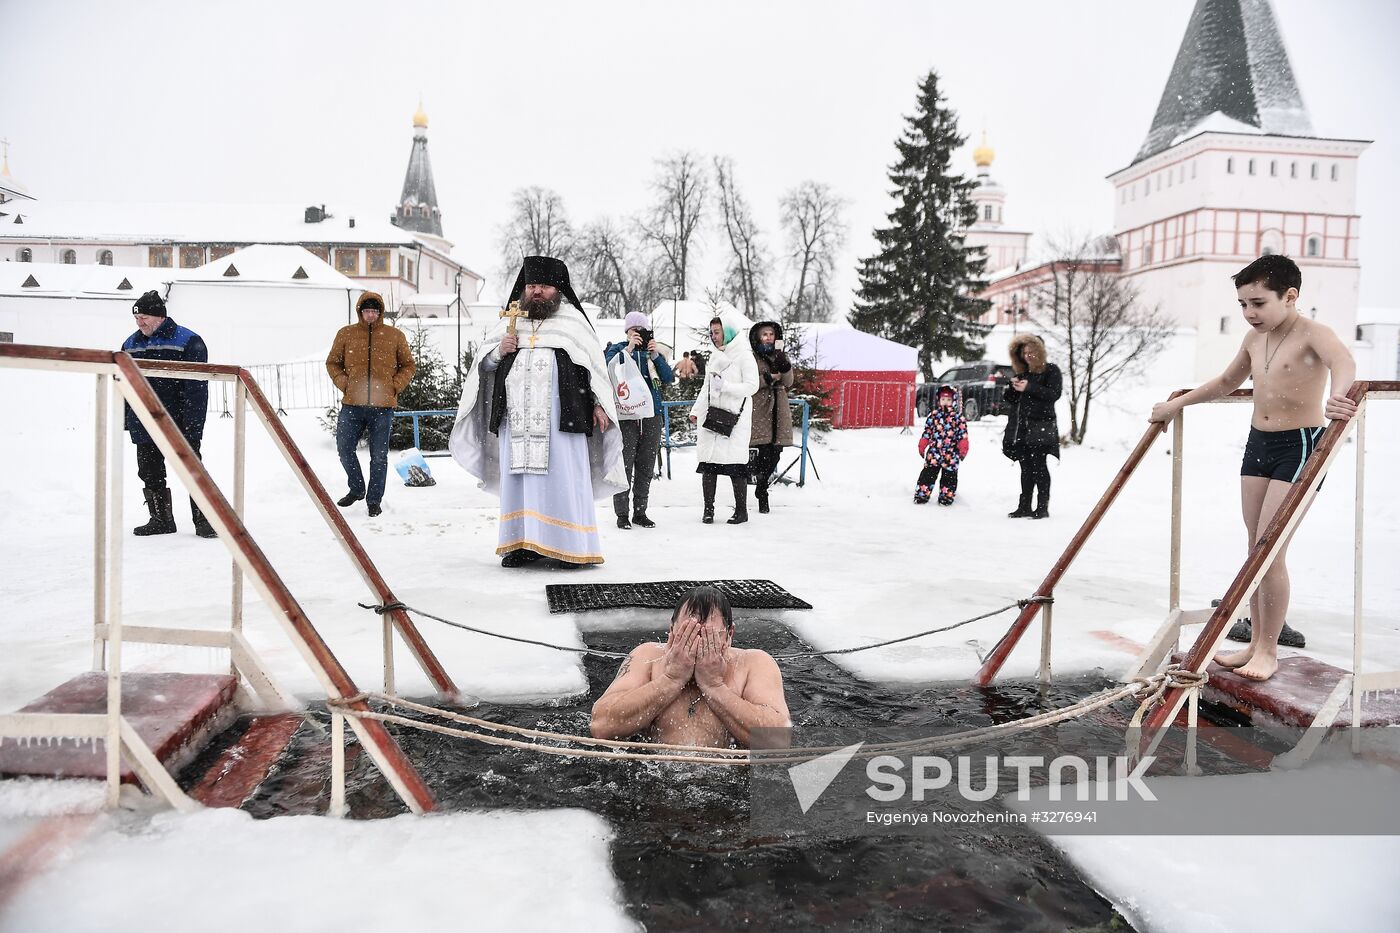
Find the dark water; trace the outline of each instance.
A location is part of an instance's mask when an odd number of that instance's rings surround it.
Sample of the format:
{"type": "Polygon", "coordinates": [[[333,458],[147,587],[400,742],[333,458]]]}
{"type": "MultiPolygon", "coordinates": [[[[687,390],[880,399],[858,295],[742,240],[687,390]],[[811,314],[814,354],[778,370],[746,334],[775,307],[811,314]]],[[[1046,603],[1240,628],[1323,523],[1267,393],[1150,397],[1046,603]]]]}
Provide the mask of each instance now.
{"type": "MultiPolygon", "coordinates": [[[[611,863],[631,915],[651,930],[808,929],[820,923],[845,929],[1066,930],[1126,930],[1128,925],[1052,847],[1032,832],[1004,827],[996,833],[952,826],[937,836],[830,837],[812,833],[756,838],[749,830],[749,790],[746,769],[563,758],[501,748],[406,729],[394,732],[446,810],[585,808],[603,816],[614,829],[611,863]]],[[[1035,684],[1008,684],[989,689],[944,684],[924,689],[890,688],[857,680],[823,658],[786,663],[783,673],[796,726],[973,727],[1012,720],[1074,702],[1109,685],[1098,677],[1064,681],[1044,690],[1035,684]]],[[[329,796],[327,737],[305,726],[275,771],[244,807],[258,817],[324,812],[329,796]]],[[[485,719],[587,735],[590,706],[612,680],[617,663],[588,658],[589,696],[554,707],[481,705],[471,712],[485,719]]],[[[347,796],[353,818],[379,818],[406,811],[366,756],[354,756],[348,765],[347,796]]],[[[739,645],[787,653],[805,648],[781,625],[741,619],[739,645]]],[[[630,632],[586,636],[592,647],[625,651],[654,634],[630,632]]],[[[1095,722],[1115,734],[1131,710],[1127,705],[1097,713],[1095,722]]]]}

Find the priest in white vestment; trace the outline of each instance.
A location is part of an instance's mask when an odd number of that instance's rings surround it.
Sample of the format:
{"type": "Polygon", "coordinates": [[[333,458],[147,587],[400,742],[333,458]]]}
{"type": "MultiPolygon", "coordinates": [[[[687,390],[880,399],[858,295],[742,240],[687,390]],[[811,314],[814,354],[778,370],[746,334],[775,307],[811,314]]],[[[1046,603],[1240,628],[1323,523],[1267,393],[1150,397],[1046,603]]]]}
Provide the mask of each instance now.
{"type": "Polygon", "coordinates": [[[466,381],[448,446],[456,462],[479,480],[481,488],[501,496],[498,549],[503,566],[516,568],[547,557],[563,568],[603,563],[594,502],[627,489],[613,387],[604,362],[602,345],[570,285],[566,264],[552,257],[527,256],[506,305],[518,300],[523,313],[511,334],[505,316],[486,337],[466,381]]]}

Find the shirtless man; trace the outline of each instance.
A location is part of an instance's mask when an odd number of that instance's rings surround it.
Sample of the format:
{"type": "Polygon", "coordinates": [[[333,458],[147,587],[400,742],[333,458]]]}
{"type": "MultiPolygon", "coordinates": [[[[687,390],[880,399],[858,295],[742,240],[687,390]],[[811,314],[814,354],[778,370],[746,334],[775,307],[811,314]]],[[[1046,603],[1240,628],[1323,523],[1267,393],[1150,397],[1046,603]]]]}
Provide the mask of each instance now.
{"type": "Polygon", "coordinates": [[[733,623],[731,606],[722,591],[703,585],[687,595],[673,613],[666,643],[648,642],[637,647],[621,665],[617,677],[593,707],[591,731],[595,738],[624,739],[639,732],[660,743],[721,748],[750,746],[751,729],[789,727],[790,721],[780,670],[772,657],[762,650],[732,648],[733,623]]]}
{"type": "MultiPolygon", "coordinates": [[[[1329,327],[1301,316],[1295,306],[1302,280],[1297,264],[1283,255],[1264,255],[1233,276],[1242,313],[1251,328],[1234,359],[1220,376],[1176,399],[1155,404],[1149,420],[1169,423],[1184,406],[1221,398],[1238,388],[1247,377],[1253,379],[1253,418],[1241,471],[1242,512],[1251,547],[1258,542],[1324,431],[1324,419],[1350,420],[1358,406],[1345,396],[1355,379],[1355,363],[1348,349],[1329,327]],[[1329,376],[1331,394],[1323,402],[1329,376]]],[[[1252,680],[1267,680],[1277,671],[1278,638],[1286,616],[1290,594],[1285,543],[1251,600],[1252,636],[1248,649],[1216,655],[1216,662],[1252,680]]]]}

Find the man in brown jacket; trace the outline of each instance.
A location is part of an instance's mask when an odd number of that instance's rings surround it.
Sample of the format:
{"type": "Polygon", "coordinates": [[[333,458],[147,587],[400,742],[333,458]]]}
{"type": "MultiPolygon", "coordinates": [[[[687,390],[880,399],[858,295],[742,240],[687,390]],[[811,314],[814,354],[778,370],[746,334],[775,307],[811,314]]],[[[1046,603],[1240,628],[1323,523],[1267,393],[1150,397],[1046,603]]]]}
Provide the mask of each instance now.
{"type": "Polygon", "coordinates": [[[365,498],[370,517],[381,515],[381,502],[386,486],[388,449],[392,416],[399,395],[411,381],[416,367],[403,332],[383,322],[384,305],[380,295],[366,290],[356,304],[359,323],[345,326],[338,331],[325,364],[333,383],[344,393],[336,427],[337,449],[348,480],[348,493],[337,502],[343,508],[365,498]],[[370,479],[367,493],[356,449],[366,430],[369,434],[370,458],[370,479]]]}

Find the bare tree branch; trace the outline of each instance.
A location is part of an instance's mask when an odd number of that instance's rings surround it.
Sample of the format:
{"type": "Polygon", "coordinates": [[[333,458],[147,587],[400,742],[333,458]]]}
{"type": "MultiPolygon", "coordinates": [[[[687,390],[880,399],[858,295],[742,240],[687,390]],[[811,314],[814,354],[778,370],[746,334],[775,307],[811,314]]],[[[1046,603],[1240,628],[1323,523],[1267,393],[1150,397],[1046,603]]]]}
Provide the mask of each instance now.
{"type": "Polygon", "coordinates": [[[657,162],[658,173],[652,185],[656,199],[650,211],[638,224],[644,241],[655,245],[667,263],[672,279],[681,299],[686,298],[691,262],[698,250],[698,230],[706,212],[709,188],[708,176],[698,155],[691,152],[679,152],[657,162]]]}
{"type": "Polygon", "coordinates": [[[562,198],[557,192],[540,185],[517,189],[513,194],[510,218],[499,231],[498,244],[503,281],[513,281],[524,255],[548,255],[567,261],[571,259],[576,241],[576,235],[562,198]]]}
{"type": "Polygon", "coordinates": [[[574,258],[579,272],[581,300],[597,303],[607,317],[621,317],[631,311],[651,312],[662,298],[670,296],[667,267],[654,256],[649,256],[631,233],[632,224],[620,224],[607,217],[587,226],[578,239],[574,258]]]}
{"type": "Polygon", "coordinates": [[[1065,362],[1071,422],[1069,440],[1081,444],[1088,427],[1093,400],[1125,376],[1140,375],[1165,346],[1175,327],[1159,307],[1144,307],[1135,286],[1119,275],[1117,246],[1112,237],[1068,237],[1051,243],[1051,278],[1032,290],[1033,319],[1042,329],[1047,345],[1065,362]]]}
{"type": "Polygon", "coordinates": [[[707,293],[713,302],[721,299],[736,305],[748,315],[756,319],[762,315],[762,306],[766,301],[767,279],[771,271],[771,262],[747,202],[739,191],[734,178],[733,160],[728,157],[716,157],[714,161],[715,174],[721,217],[721,228],[730,250],[730,257],[721,284],[707,293]]]}
{"type": "Polygon", "coordinates": [[[788,321],[829,321],[834,309],[834,301],[830,288],[837,251],[845,241],[846,227],[842,216],[846,202],[835,195],[827,185],[813,181],[805,181],[784,195],[780,203],[782,223],[789,245],[788,260],[797,279],[787,297],[783,318],[788,321]]]}

